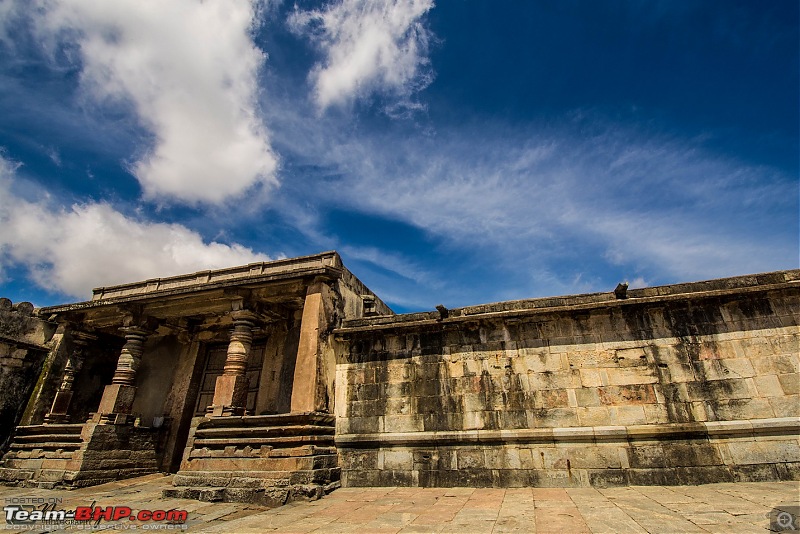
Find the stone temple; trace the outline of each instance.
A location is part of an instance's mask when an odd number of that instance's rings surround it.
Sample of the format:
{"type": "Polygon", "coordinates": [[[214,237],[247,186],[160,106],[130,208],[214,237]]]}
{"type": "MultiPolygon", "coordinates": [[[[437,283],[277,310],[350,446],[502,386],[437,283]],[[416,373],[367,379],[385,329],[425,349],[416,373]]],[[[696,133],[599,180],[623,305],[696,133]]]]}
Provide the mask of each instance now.
{"type": "Polygon", "coordinates": [[[340,486],[608,486],[800,479],[800,269],[629,291],[623,284],[611,292],[515,301],[397,315],[345,268],[337,253],[330,253],[98,288],[90,301],[38,309],[0,299],[0,442],[4,445],[0,481],[27,487],[80,487],[159,471],[176,473],[167,495],[277,505],[296,499],[315,499],[340,486]]]}

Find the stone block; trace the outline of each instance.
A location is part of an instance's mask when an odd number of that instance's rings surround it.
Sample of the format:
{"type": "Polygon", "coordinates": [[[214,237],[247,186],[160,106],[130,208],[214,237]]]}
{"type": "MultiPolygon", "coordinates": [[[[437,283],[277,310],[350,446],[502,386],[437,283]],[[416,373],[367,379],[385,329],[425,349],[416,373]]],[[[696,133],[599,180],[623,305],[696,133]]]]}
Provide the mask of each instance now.
{"type": "Polygon", "coordinates": [[[643,406],[613,406],[609,408],[609,413],[612,425],[631,425],[646,424],[647,422],[643,406]]]}
{"type": "Polygon", "coordinates": [[[747,465],[739,465],[729,466],[735,482],[767,482],[780,480],[776,468],[774,464],[751,464],[747,465]]]}
{"type": "Polygon", "coordinates": [[[655,391],[651,384],[638,384],[636,385],[614,386],[607,386],[598,388],[600,399],[602,405],[623,405],[656,403],[655,391]]]}
{"type": "Polygon", "coordinates": [[[536,373],[528,372],[527,378],[530,389],[534,391],[550,389],[561,389],[578,388],[582,386],[580,371],[557,371],[555,372],[546,372],[536,373]]]}
{"type": "Polygon", "coordinates": [[[487,410],[489,404],[487,400],[486,394],[481,392],[482,393],[465,393],[463,396],[463,403],[464,411],[469,412],[475,412],[487,410]]]}
{"type": "Polygon", "coordinates": [[[628,368],[609,368],[605,370],[608,378],[607,384],[620,386],[644,384],[652,384],[658,382],[658,378],[655,374],[654,370],[648,367],[630,367],[628,368]]]}
{"type": "Polygon", "coordinates": [[[405,470],[410,470],[413,465],[413,460],[412,451],[407,449],[388,449],[381,451],[383,458],[382,469],[405,470]]]}
{"type": "Polygon", "coordinates": [[[714,445],[698,441],[690,441],[686,442],[663,442],[662,447],[667,465],[672,467],[691,466],[705,466],[722,465],[723,463],[720,453],[714,445]]]}
{"type": "Polygon", "coordinates": [[[599,391],[595,388],[585,388],[574,389],[578,406],[583,407],[596,407],[601,405],[599,391]]]}
{"type": "Polygon", "coordinates": [[[555,354],[544,351],[535,351],[532,355],[529,349],[524,349],[522,352],[523,356],[521,357],[525,363],[525,368],[531,373],[557,372],[566,370],[560,354],[555,354]]]}
{"type": "Polygon", "coordinates": [[[669,466],[661,444],[648,445],[632,446],[627,449],[628,463],[631,469],[643,469],[664,468],[669,466]]]}
{"type": "Polygon", "coordinates": [[[529,427],[526,411],[522,410],[504,411],[502,410],[496,413],[499,413],[499,427],[504,430],[511,429],[523,429],[529,427]]]}
{"type": "Polygon", "coordinates": [[[395,486],[406,487],[413,486],[413,472],[405,470],[383,470],[378,472],[378,483],[374,485],[385,486],[395,486]]]}
{"type": "Polygon", "coordinates": [[[795,352],[787,354],[775,355],[772,350],[764,351],[761,356],[752,358],[752,361],[756,375],[761,376],[771,374],[777,375],[795,373],[800,372],[800,364],[797,357],[798,351],[795,347],[795,352]]]}
{"type": "Polygon", "coordinates": [[[770,418],[775,417],[774,411],[768,399],[731,399],[715,401],[709,401],[708,405],[714,413],[717,420],[734,420],[751,419],[770,418]]]}
{"type": "Polygon", "coordinates": [[[588,478],[589,484],[593,487],[603,488],[624,486],[629,484],[626,474],[626,471],[621,469],[592,469],[588,471],[588,478]]]}
{"type": "Polygon", "coordinates": [[[722,379],[710,381],[699,381],[686,384],[688,399],[693,401],[699,400],[750,399],[752,395],[745,379],[722,379]]]}
{"type": "Polygon", "coordinates": [[[556,447],[554,454],[561,457],[553,463],[553,468],[558,469],[601,469],[612,468],[617,469],[621,467],[617,446],[597,446],[590,443],[580,447],[576,446],[556,447]]]}
{"type": "Polygon", "coordinates": [[[579,425],[577,414],[577,408],[556,408],[552,409],[545,409],[529,412],[529,424],[532,428],[541,427],[551,428],[558,427],[570,427],[579,425]],[[531,414],[533,417],[533,424],[530,424],[531,414]]]}
{"type": "Polygon", "coordinates": [[[692,382],[697,380],[694,365],[685,363],[678,363],[674,364],[670,364],[667,368],[661,368],[660,371],[662,375],[666,375],[662,382],[666,381],[676,383],[692,382]]]}
{"type": "MultiPolygon", "coordinates": [[[[416,432],[420,432],[424,430],[424,422],[422,418],[417,415],[394,415],[388,414],[383,417],[383,431],[393,433],[416,432]]],[[[369,430],[359,430],[359,426],[354,427],[350,425],[350,433],[361,433],[378,432],[378,424],[371,423],[369,426],[360,426],[369,430]]]]}
{"type": "Polygon", "coordinates": [[[777,375],[784,394],[789,395],[795,395],[800,393],[800,373],[790,373],[788,374],[777,375]]]}
{"type": "Polygon", "coordinates": [[[666,423],[670,422],[668,408],[663,404],[644,404],[642,406],[647,424],[657,424],[666,423]]]}
{"type": "Polygon", "coordinates": [[[459,470],[466,469],[485,469],[485,457],[482,449],[465,449],[457,451],[457,464],[459,470]]]}
{"type": "Polygon", "coordinates": [[[580,425],[585,426],[603,426],[612,424],[610,412],[608,407],[577,407],[576,411],[580,425]]]}
{"type": "MultiPolygon", "coordinates": [[[[363,434],[380,432],[382,430],[381,425],[381,419],[376,416],[374,417],[351,417],[346,420],[346,433],[350,433],[363,434]]],[[[402,418],[400,417],[388,417],[387,415],[386,420],[402,418]]],[[[391,430],[387,428],[386,431],[391,432],[400,430],[391,430]]]]}
{"type": "Polygon", "coordinates": [[[598,369],[580,369],[579,372],[580,381],[583,388],[595,388],[604,385],[603,379],[601,375],[601,371],[598,369]]]}
{"type": "Polygon", "coordinates": [[[677,484],[677,476],[674,469],[668,468],[652,468],[636,469],[633,468],[624,470],[626,480],[628,485],[637,486],[672,485],[677,484]]]}
{"type": "Polygon", "coordinates": [[[377,463],[378,451],[374,450],[344,449],[339,449],[343,469],[347,470],[354,469],[358,470],[377,469],[377,463]]]}
{"type": "Polygon", "coordinates": [[[346,487],[361,487],[380,486],[380,476],[382,471],[376,469],[374,470],[362,469],[364,470],[342,470],[342,485],[346,487]]]}
{"type": "Polygon", "coordinates": [[[783,389],[781,383],[776,375],[766,375],[760,376],[753,377],[753,381],[757,390],[759,396],[764,397],[779,397],[784,395],[783,389]]]}
{"type": "Polygon", "coordinates": [[[729,468],[725,466],[702,466],[700,467],[678,467],[674,468],[676,482],[680,485],[695,485],[713,483],[733,482],[733,475],[729,468]]]}
{"type": "Polygon", "coordinates": [[[569,406],[567,390],[562,389],[554,389],[550,390],[544,390],[534,391],[533,395],[534,403],[534,408],[550,409],[553,408],[564,408],[569,406]]]}

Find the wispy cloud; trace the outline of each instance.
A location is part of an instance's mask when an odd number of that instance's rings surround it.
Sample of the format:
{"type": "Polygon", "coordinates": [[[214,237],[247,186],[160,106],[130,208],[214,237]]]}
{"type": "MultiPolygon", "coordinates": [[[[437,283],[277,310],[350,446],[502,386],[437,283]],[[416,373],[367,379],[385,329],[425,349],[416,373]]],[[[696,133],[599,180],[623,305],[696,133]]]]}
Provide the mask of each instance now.
{"type": "Polygon", "coordinates": [[[204,241],[201,235],[179,224],[150,222],[125,215],[106,203],[77,204],[66,210],[44,199],[31,201],[18,197],[11,188],[19,165],[0,157],[0,224],[4,230],[0,234],[0,271],[12,265],[25,265],[34,282],[41,287],[77,298],[87,298],[94,287],[260,261],[268,261],[269,257],[240,245],[204,241]]]}
{"type": "Polygon", "coordinates": [[[114,105],[132,106],[140,122],[152,135],[151,145],[142,150],[131,167],[147,198],[192,203],[219,203],[242,194],[252,186],[276,186],[277,158],[272,149],[266,128],[257,114],[258,74],[265,57],[249,36],[257,15],[255,0],[178,0],[167,2],[148,0],[123,0],[112,2],[97,2],[89,0],[39,0],[27,8],[42,39],[51,42],[55,46],[79,51],[74,60],[81,66],[81,84],[89,97],[114,105]]]}
{"type": "MultiPolygon", "coordinates": [[[[660,283],[718,277],[796,266],[798,247],[793,232],[798,211],[795,178],[773,168],[751,164],[707,150],[700,139],[681,139],[633,126],[614,125],[600,118],[583,117],[558,128],[530,125],[511,128],[502,124],[442,129],[433,137],[400,135],[396,132],[356,136],[343,140],[331,131],[285,144],[301,151],[309,169],[320,169],[315,189],[319,206],[335,206],[403,222],[423,230],[454,251],[474,250],[474,257],[497,269],[513,272],[516,280],[527,279],[512,295],[498,294],[498,298],[519,298],[528,294],[552,294],[603,289],[610,283],[605,277],[660,283]]],[[[378,255],[370,261],[388,262],[378,255]]]]}
{"type": "Polygon", "coordinates": [[[307,35],[317,44],[325,59],[315,66],[310,76],[314,89],[314,98],[320,111],[332,106],[345,105],[360,97],[366,97],[374,93],[387,94],[395,98],[394,107],[413,107],[410,97],[416,91],[428,85],[432,76],[427,55],[431,34],[420,20],[433,6],[433,0],[337,0],[329,3],[325,9],[304,11],[296,9],[289,18],[290,27],[297,33],[307,35]]]}
{"type": "Polygon", "coordinates": [[[424,267],[418,262],[408,258],[401,254],[375,247],[356,247],[344,245],[340,249],[341,253],[348,258],[367,262],[421,285],[427,287],[435,287],[443,285],[432,272],[424,267]]]}

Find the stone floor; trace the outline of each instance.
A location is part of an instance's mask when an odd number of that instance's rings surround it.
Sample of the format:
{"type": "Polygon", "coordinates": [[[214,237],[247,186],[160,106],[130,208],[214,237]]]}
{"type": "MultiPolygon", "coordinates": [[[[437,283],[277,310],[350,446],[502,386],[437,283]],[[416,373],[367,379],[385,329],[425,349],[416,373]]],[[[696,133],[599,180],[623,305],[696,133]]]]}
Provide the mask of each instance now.
{"type": "MultiPolygon", "coordinates": [[[[127,506],[135,510],[175,509],[189,511],[188,532],[246,533],[251,532],[310,533],[356,532],[360,534],[383,533],[438,533],[557,532],[561,533],[604,532],[612,533],[663,532],[688,533],[693,532],[748,533],[769,531],[771,509],[784,508],[795,516],[783,516],[783,527],[800,527],[794,522],[800,503],[800,482],[727,483],[693,486],[555,489],[551,488],[484,489],[464,488],[346,488],[337,490],[320,501],[294,503],[274,509],[231,503],[208,503],[182,499],[162,499],[159,492],[170,482],[170,477],[159,474],[71,491],[8,488],[0,486],[0,499],[6,505],[20,499],[39,499],[42,503],[63,498],[54,508],[68,510],[78,506],[127,506]]],[[[103,522],[98,529],[137,530],[174,527],[163,523],[141,523],[137,521],[103,522]]],[[[32,532],[50,532],[58,530],[37,528],[32,532]]],[[[773,520],[773,528],[781,531],[781,526],[773,520]]],[[[4,528],[14,528],[2,522],[4,528]]]]}

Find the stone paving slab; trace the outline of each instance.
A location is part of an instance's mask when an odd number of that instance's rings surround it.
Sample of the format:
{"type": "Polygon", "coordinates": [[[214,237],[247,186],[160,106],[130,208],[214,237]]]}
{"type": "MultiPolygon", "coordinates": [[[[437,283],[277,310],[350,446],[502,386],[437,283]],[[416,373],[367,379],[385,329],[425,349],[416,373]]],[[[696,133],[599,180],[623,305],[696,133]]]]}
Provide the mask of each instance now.
{"type": "MultiPolygon", "coordinates": [[[[511,489],[461,488],[341,488],[319,501],[293,503],[274,509],[235,503],[208,503],[191,500],[161,498],[161,490],[171,484],[171,476],[156,474],[134,479],[70,491],[0,487],[0,499],[5,505],[23,499],[36,499],[45,502],[57,501],[56,509],[70,510],[78,506],[127,506],[135,510],[188,510],[188,520],[182,531],[204,533],[347,533],[370,534],[443,533],[469,534],[496,533],[681,533],[688,532],[753,533],[770,531],[770,511],[775,507],[797,511],[800,504],[800,482],[723,483],[694,486],[595,488],[515,488],[511,489]]],[[[101,521],[97,530],[146,530],[173,531],[182,527],[163,523],[123,521],[117,523],[101,521]]],[[[13,531],[56,532],[64,529],[40,528],[13,531]]],[[[0,520],[0,529],[13,529],[0,520]]]]}

